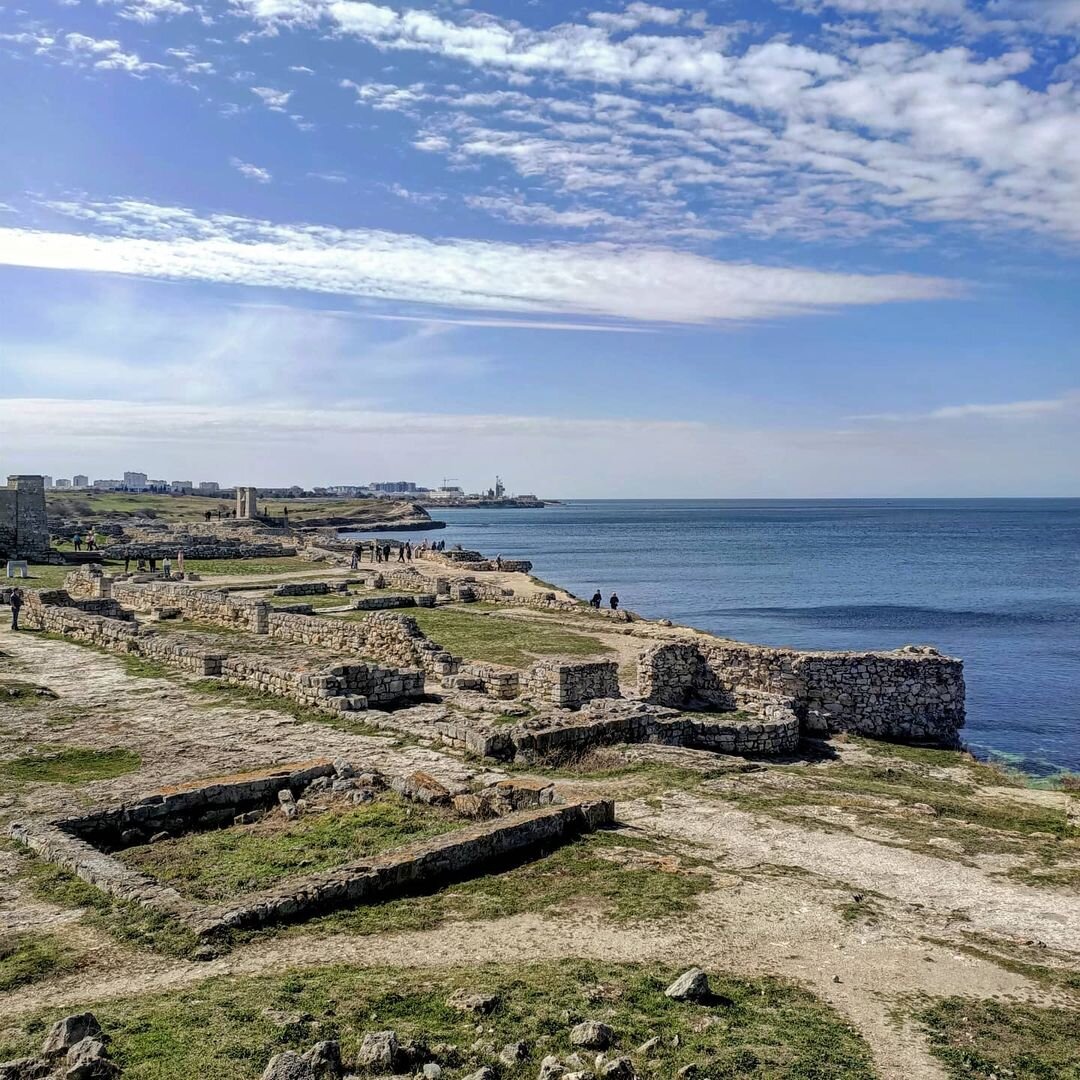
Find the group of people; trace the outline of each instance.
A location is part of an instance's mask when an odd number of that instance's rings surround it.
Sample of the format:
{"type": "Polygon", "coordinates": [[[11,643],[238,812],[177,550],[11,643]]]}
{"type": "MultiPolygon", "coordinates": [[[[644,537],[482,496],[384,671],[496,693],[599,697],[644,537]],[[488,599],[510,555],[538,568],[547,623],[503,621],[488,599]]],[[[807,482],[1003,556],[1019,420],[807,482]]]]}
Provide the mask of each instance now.
{"type": "MultiPolygon", "coordinates": [[[[411,562],[415,556],[421,557],[428,551],[440,551],[445,550],[445,541],[430,544],[425,540],[422,545],[415,548],[410,541],[398,545],[396,560],[392,556],[394,548],[390,542],[376,542],[371,545],[372,561],[376,563],[387,563],[394,561],[401,563],[411,562]]],[[[351,569],[356,570],[363,560],[365,545],[358,542],[353,549],[351,559],[351,569]]]]}
{"type": "MultiPolygon", "coordinates": [[[[590,600],[590,606],[596,609],[601,609],[603,602],[603,596],[598,588],[590,600]]],[[[609,606],[612,611],[618,610],[620,601],[617,595],[613,592],[609,599],[609,606]]]]}
{"type": "Polygon", "coordinates": [[[83,550],[85,545],[85,550],[90,551],[94,551],[98,549],[96,533],[92,530],[88,530],[85,540],[80,531],[76,531],[72,539],[74,550],[78,552],[83,550]]]}

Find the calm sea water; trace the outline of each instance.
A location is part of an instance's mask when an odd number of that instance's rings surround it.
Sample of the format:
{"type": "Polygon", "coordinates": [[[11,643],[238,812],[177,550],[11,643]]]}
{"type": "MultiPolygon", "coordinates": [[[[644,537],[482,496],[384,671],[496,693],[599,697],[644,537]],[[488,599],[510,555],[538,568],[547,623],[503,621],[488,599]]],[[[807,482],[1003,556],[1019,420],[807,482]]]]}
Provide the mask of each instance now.
{"type": "Polygon", "coordinates": [[[491,554],[532,559],[535,574],[583,596],[616,590],[624,607],[747,641],[804,648],[875,649],[925,642],[964,659],[968,693],[967,744],[978,753],[1005,756],[1034,773],[1080,768],[1080,500],[577,501],[540,510],[447,510],[434,513],[449,526],[438,533],[389,535],[432,536],[491,554]]]}

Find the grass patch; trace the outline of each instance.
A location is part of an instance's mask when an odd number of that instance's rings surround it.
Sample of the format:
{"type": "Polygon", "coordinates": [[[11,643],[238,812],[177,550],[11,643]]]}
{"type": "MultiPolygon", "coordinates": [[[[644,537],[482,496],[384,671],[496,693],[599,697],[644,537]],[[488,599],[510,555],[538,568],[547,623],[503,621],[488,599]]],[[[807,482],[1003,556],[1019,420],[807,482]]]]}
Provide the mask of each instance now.
{"type": "Polygon", "coordinates": [[[0,706],[7,705],[16,705],[24,707],[56,699],[57,695],[48,688],[20,680],[8,679],[0,679],[0,706]]]}
{"type": "Polygon", "coordinates": [[[133,655],[121,655],[120,659],[124,672],[129,676],[137,678],[168,679],[174,674],[174,670],[162,662],[133,655]]]}
{"type": "Polygon", "coordinates": [[[308,924],[312,929],[368,934],[433,928],[451,920],[486,920],[533,912],[554,912],[576,906],[597,909],[610,921],[623,924],[674,917],[696,910],[698,896],[712,886],[702,861],[683,856],[674,857],[664,845],[615,832],[600,832],[577,839],[543,857],[506,870],[461,882],[422,896],[400,898],[330,914],[308,924]]]}
{"type": "Polygon", "coordinates": [[[185,559],[185,571],[207,576],[222,575],[233,575],[284,574],[299,571],[312,571],[320,568],[311,561],[297,556],[239,559],[185,559]]]}
{"type": "Polygon", "coordinates": [[[841,810],[862,823],[894,834],[905,846],[944,858],[966,858],[985,853],[1011,854],[1034,858],[1044,867],[1077,852],[1080,830],[1069,824],[1063,809],[1005,798],[993,799],[980,793],[977,779],[968,782],[932,775],[930,768],[901,762],[878,766],[832,763],[818,767],[777,767],[749,776],[737,776],[711,788],[711,793],[732,801],[746,809],[821,828],[844,828],[843,824],[822,816],[821,808],[841,810]],[[928,842],[940,837],[959,847],[958,853],[928,842]]]}
{"type": "Polygon", "coordinates": [[[15,759],[0,763],[0,776],[9,780],[28,782],[72,784],[113,778],[134,771],[141,766],[141,758],[137,753],[124,749],[97,750],[77,747],[53,748],[45,747],[15,759]]]}
{"type": "Polygon", "coordinates": [[[386,737],[385,733],[359,719],[351,719],[348,712],[323,712],[274,695],[243,686],[234,686],[217,679],[207,678],[184,683],[186,687],[203,697],[205,706],[210,708],[225,705],[272,710],[290,716],[299,722],[324,724],[352,734],[372,735],[386,737]]]}
{"type": "Polygon", "coordinates": [[[222,900],[267,887],[289,876],[331,869],[342,864],[460,828],[465,823],[451,811],[409,802],[389,791],[367,804],[302,816],[291,823],[275,813],[257,824],[192,834],[117,851],[116,858],[190,898],[204,902],[222,900]]]}
{"type": "Polygon", "coordinates": [[[571,657],[590,657],[608,654],[611,650],[595,637],[575,632],[548,620],[492,615],[495,606],[472,604],[464,607],[410,608],[405,612],[414,619],[425,634],[455,655],[468,659],[519,667],[528,666],[537,656],[560,655],[571,657]]]}
{"type": "Polygon", "coordinates": [[[75,952],[55,935],[35,932],[21,932],[0,936],[0,992],[6,992],[28,984],[75,970],[79,965],[75,952]]]}
{"type": "Polygon", "coordinates": [[[76,567],[68,564],[57,565],[49,564],[29,564],[28,569],[28,579],[16,579],[11,583],[23,588],[38,590],[62,589],[65,577],[76,567]]]}
{"type": "MultiPolygon", "coordinates": [[[[338,1038],[350,1056],[363,1032],[391,1028],[402,1038],[458,1047],[455,1076],[495,1061],[482,1047],[471,1049],[476,1037],[476,1019],[445,1004],[456,988],[482,989],[499,995],[499,1006],[485,1019],[483,1040],[496,1046],[520,1038],[530,1046],[527,1061],[498,1069],[501,1080],[535,1078],[540,1059],[547,1053],[568,1054],[570,1025],[584,1018],[601,1018],[615,1029],[620,1047],[631,1048],[656,1034],[664,1037],[654,1056],[657,1076],[672,1077],[681,1066],[694,1063],[714,1078],[750,1076],[765,1080],[872,1080],[870,1049],[851,1026],[814,995],[782,980],[712,977],[721,1002],[707,1007],[670,1001],[662,991],[677,969],[571,960],[537,965],[490,965],[477,969],[426,970],[337,966],[286,972],[262,978],[215,978],[189,990],[88,1003],[112,1037],[111,1052],[129,1080],[256,1080],[271,1055],[285,1048],[302,1049],[318,1038],[338,1038]],[[264,1014],[265,1009],[312,1015],[311,1024],[282,1026],[264,1014]]],[[[21,1023],[21,1035],[0,1049],[6,1057],[28,1051],[58,1012],[52,1009],[21,1023]]]]}
{"type": "Polygon", "coordinates": [[[1080,1028],[1080,1013],[1067,1009],[952,997],[934,1001],[917,1010],[914,1016],[928,1034],[931,1052],[943,1063],[952,1078],[994,1078],[1009,1077],[1015,1080],[1077,1080],[1080,1076],[1080,1057],[1077,1052],[1077,1032],[1080,1028]]]}
{"type": "Polygon", "coordinates": [[[30,892],[36,897],[65,907],[84,909],[84,920],[91,926],[130,946],[148,949],[172,956],[190,958],[200,945],[196,935],[176,920],[149,910],[138,904],[118,900],[90,885],[64,869],[32,856],[27,864],[26,877],[30,892]]]}

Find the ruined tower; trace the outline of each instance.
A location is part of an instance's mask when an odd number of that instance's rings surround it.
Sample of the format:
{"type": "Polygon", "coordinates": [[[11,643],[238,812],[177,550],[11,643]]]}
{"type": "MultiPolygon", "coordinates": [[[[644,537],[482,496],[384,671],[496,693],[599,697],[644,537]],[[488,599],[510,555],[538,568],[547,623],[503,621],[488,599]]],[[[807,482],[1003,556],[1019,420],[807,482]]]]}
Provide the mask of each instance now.
{"type": "Polygon", "coordinates": [[[40,475],[10,475],[7,480],[7,488],[0,488],[0,551],[9,557],[33,557],[45,554],[49,549],[49,536],[45,498],[45,486],[44,477],[40,475]]]}

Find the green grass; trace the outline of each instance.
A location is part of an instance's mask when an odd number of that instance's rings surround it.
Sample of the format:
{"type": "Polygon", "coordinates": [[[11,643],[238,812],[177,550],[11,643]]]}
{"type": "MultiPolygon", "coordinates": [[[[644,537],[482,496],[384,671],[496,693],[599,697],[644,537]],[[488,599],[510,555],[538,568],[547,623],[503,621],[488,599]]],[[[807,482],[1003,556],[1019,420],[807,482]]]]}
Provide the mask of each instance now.
{"type": "Polygon", "coordinates": [[[84,909],[83,919],[93,928],[108,934],[127,945],[185,958],[192,956],[200,944],[195,934],[176,920],[150,910],[138,904],[118,900],[90,885],[62,868],[30,856],[26,865],[25,878],[31,895],[63,907],[84,909]]]}
{"type": "Polygon", "coordinates": [[[28,568],[28,579],[17,579],[12,583],[24,588],[39,590],[62,589],[65,577],[76,567],[70,565],[30,564],[28,568]]]}
{"type": "Polygon", "coordinates": [[[942,1062],[951,1078],[973,1078],[1023,1080],[1078,1080],[1080,1073],[1077,1033],[1080,1029],[1080,1012],[1061,1008],[1047,1008],[1024,1004],[952,997],[933,1001],[916,1011],[915,1017],[928,1034],[931,1051],[942,1062]]]}
{"type": "Polygon", "coordinates": [[[319,569],[318,564],[298,556],[239,559],[185,559],[185,570],[202,576],[229,575],[286,574],[297,571],[311,571],[319,569]]]}
{"type": "Polygon", "coordinates": [[[140,755],[125,749],[96,750],[78,747],[53,748],[43,747],[34,752],[0,763],[0,777],[10,780],[28,782],[72,784],[113,778],[134,771],[141,766],[140,755]]]}
{"type": "Polygon", "coordinates": [[[538,656],[561,655],[574,658],[600,656],[611,651],[597,638],[568,630],[557,623],[538,618],[505,617],[489,614],[495,607],[488,605],[473,604],[461,607],[411,608],[404,612],[415,619],[421,630],[429,637],[458,657],[519,667],[526,666],[538,656]]]}
{"type": "Polygon", "coordinates": [[[328,869],[463,827],[464,822],[448,810],[411,803],[393,793],[384,793],[368,804],[301,817],[288,823],[278,813],[257,824],[186,835],[120,851],[115,856],[130,867],[147,874],[192,899],[206,902],[222,900],[267,887],[287,877],[328,869]]]}
{"type": "MultiPolygon", "coordinates": [[[[776,978],[743,979],[713,974],[713,985],[721,999],[712,1006],[673,1002],[662,991],[678,970],[667,966],[621,965],[569,960],[535,965],[490,965],[476,969],[396,969],[343,965],[287,971],[264,977],[221,977],[171,993],[80,1003],[93,1011],[113,1038],[109,1049],[129,1080],[256,1080],[272,1054],[286,1048],[303,1049],[319,1038],[338,1038],[350,1058],[363,1032],[393,1028],[401,1040],[422,1039],[430,1045],[447,1042],[457,1048],[454,1077],[495,1061],[482,1048],[470,1049],[477,1038],[475,1017],[447,1006],[448,997],[459,987],[498,994],[499,1005],[484,1021],[483,1040],[497,1046],[518,1038],[529,1044],[529,1059],[518,1066],[499,1068],[500,1080],[535,1080],[540,1059],[547,1053],[569,1054],[569,1027],[584,1018],[600,1018],[614,1027],[620,1048],[628,1050],[656,1034],[663,1037],[651,1076],[672,1077],[681,1066],[695,1062],[713,1080],[735,1077],[783,1080],[870,1080],[874,1075],[868,1046],[845,1020],[809,992],[776,978]],[[266,1015],[266,1009],[311,1014],[312,1023],[282,1025],[266,1015]]],[[[0,1055],[10,1058],[31,1050],[60,1010],[50,1010],[18,1023],[19,1034],[0,1047],[0,1055]]]]}
{"type": "Polygon", "coordinates": [[[0,678],[0,706],[13,705],[24,707],[55,699],[57,695],[47,688],[31,683],[19,680],[0,678]]]}
{"type": "Polygon", "coordinates": [[[610,922],[625,924],[676,917],[695,911],[699,896],[711,887],[712,880],[702,862],[691,857],[673,858],[668,847],[618,832],[597,832],[562,846],[545,856],[507,870],[464,881],[425,895],[390,900],[328,915],[309,923],[311,930],[368,934],[431,929],[451,920],[487,920],[534,912],[551,913],[577,907],[597,910],[610,922]]]}
{"type": "Polygon", "coordinates": [[[79,965],[75,952],[55,935],[36,932],[19,932],[0,936],[0,992],[6,992],[28,984],[75,970],[79,965]]]}
{"type": "Polygon", "coordinates": [[[992,798],[979,794],[980,774],[973,775],[970,782],[932,775],[929,768],[894,759],[877,767],[834,763],[818,767],[781,767],[767,770],[764,779],[759,774],[735,777],[723,786],[714,786],[712,793],[750,809],[815,827],[834,829],[845,827],[834,819],[823,820],[813,812],[815,808],[838,808],[864,824],[895,835],[904,846],[946,858],[965,860],[983,853],[1013,854],[1036,859],[1042,867],[1080,852],[1080,830],[1069,825],[1064,810],[1008,798],[992,798]],[[960,846],[960,853],[928,843],[933,838],[944,838],[960,846]],[[907,809],[918,803],[931,807],[931,815],[907,809]]]}

